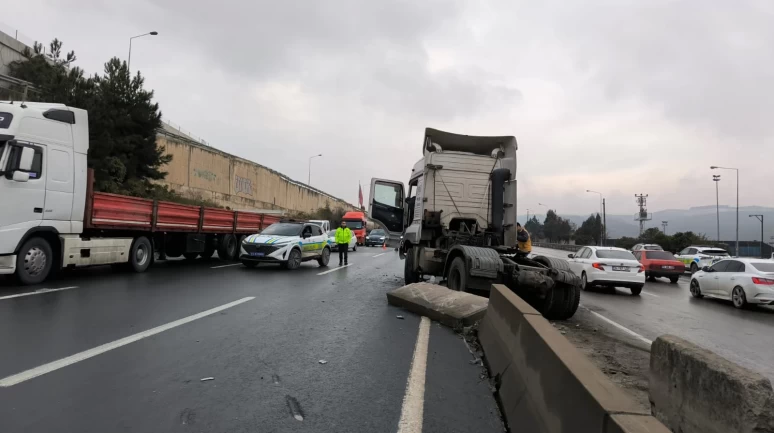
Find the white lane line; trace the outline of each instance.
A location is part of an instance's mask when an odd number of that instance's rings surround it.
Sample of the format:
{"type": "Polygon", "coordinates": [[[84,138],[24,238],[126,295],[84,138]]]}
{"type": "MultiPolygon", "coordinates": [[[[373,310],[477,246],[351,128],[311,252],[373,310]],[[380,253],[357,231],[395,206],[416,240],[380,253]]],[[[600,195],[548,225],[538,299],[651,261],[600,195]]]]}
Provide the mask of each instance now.
{"type": "Polygon", "coordinates": [[[382,253],[371,256],[373,257],[377,257],[381,256],[388,253],[385,253],[387,252],[383,253],[382,253]]]}
{"type": "Polygon", "coordinates": [[[400,419],[397,432],[400,433],[421,433],[423,424],[425,382],[430,326],[431,322],[429,318],[423,316],[421,320],[407,383],[406,390],[403,401],[400,419]]]}
{"type": "Polygon", "coordinates": [[[78,353],[62,359],[45,364],[17,374],[0,379],[0,387],[9,387],[82,361],[120,347],[188,323],[219,312],[254,299],[254,297],[246,297],[239,300],[174,321],[106,344],[78,353]]]}
{"type": "Polygon", "coordinates": [[[33,292],[28,292],[0,297],[0,300],[10,299],[15,298],[28,296],[41,294],[73,289],[78,288],[78,286],[72,286],[70,287],[59,288],[53,289],[48,289],[46,288],[37,290],[33,292]]]}
{"type": "Polygon", "coordinates": [[[211,269],[226,268],[224,267],[239,266],[243,264],[241,263],[233,263],[235,264],[230,264],[217,266],[211,267],[211,269]]]}
{"type": "Polygon", "coordinates": [[[316,274],[318,275],[322,275],[337,271],[350,266],[352,265],[348,264],[346,265],[340,266],[336,268],[326,271],[316,274]]]}
{"type": "Polygon", "coordinates": [[[652,344],[652,341],[633,331],[619,324],[596,312],[586,308],[587,310],[600,319],[629,334],[642,341],[649,345],[652,344]]]}
{"type": "Polygon", "coordinates": [[[659,295],[655,295],[655,294],[643,291],[640,293],[647,295],[655,297],[660,297],[659,295]]]}

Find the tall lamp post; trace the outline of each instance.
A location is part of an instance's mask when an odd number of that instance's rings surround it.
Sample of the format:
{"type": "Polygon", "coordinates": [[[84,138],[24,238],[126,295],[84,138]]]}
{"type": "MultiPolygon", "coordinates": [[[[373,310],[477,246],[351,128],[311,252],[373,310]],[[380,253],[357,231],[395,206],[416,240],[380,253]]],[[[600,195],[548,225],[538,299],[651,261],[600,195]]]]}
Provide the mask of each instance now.
{"type": "Polygon", "coordinates": [[[721,175],[713,175],[713,181],[715,182],[716,186],[716,198],[717,232],[717,241],[720,242],[720,235],[719,212],[719,195],[718,188],[719,182],[721,179],[721,175]]]}
{"type": "Polygon", "coordinates": [[[606,219],[604,205],[604,199],[602,193],[592,190],[587,189],[586,192],[589,193],[594,193],[599,195],[600,201],[600,212],[603,218],[602,228],[601,229],[602,231],[600,239],[602,245],[605,245],[606,231],[606,219]]]}
{"type": "Polygon", "coordinates": [[[130,67],[131,65],[131,59],[132,41],[133,39],[142,37],[147,36],[154,36],[158,35],[158,31],[151,31],[151,32],[135,36],[130,38],[129,49],[128,60],[127,65],[129,70],[131,71],[130,67]]]}
{"type": "Polygon", "coordinates": [[[316,155],[309,157],[308,180],[307,185],[310,185],[311,187],[311,163],[313,158],[318,157],[322,157],[322,154],[317,154],[319,155],[316,155]]]}
{"type": "Polygon", "coordinates": [[[764,258],[763,245],[764,241],[763,240],[764,218],[764,215],[760,214],[751,214],[753,215],[749,215],[749,217],[756,217],[761,223],[761,232],[760,251],[761,257],[764,258]]]}
{"type": "Polygon", "coordinates": [[[739,256],[739,168],[724,167],[716,166],[711,166],[710,169],[714,169],[735,170],[736,172],[736,190],[737,188],[736,195],[736,236],[735,245],[736,255],[739,256]]]}

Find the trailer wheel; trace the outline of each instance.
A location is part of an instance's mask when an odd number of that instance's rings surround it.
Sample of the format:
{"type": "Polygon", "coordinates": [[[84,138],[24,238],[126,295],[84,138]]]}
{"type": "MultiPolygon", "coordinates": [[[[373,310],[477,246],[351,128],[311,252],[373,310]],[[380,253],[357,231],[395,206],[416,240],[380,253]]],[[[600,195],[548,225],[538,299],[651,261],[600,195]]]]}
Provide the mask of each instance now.
{"type": "Polygon", "coordinates": [[[134,240],[130,249],[129,264],[133,271],[140,273],[146,271],[152,262],[153,256],[153,250],[150,241],[145,236],[140,236],[134,240]]]}
{"type": "Polygon", "coordinates": [[[577,277],[564,271],[556,271],[555,280],[555,284],[552,290],[553,294],[552,300],[545,311],[541,311],[547,319],[554,320],[564,320],[572,317],[577,310],[580,298],[580,291],[577,277]]]}
{"type": "Polygon", "coordinates": [[[466,291],[467,287],[467,280],[468,280],[464,257],[456,257],[452,262],[447,278],[447,284],[449,289],[457,291],[466,291]]]}
{"type": "Polygon", "coordinates": [[[223,260],[231,261],[237,259],[238,248],[237,241],[235,236],[231,234],[228,234],[221,237],[217,251],[220,258],[223,260]]]}
{"type": "Polygon", "coordinates": [[[50,245],[45,239],[38,237],[33,237],[25,242],[19,252],[16,265],[16,276],[20,283],[27,285],[42,283],[48,276],[53,266],[53,253],[50,245]]]}
{"type": "Polygon", "coordinates": [[[409,284],[415,283],[420,281],[420,277],[418,273],[414,270],[414,254],[412,249],[409,249],[406,254],[404,266],[404,284],[408,285],[409,284]]]}

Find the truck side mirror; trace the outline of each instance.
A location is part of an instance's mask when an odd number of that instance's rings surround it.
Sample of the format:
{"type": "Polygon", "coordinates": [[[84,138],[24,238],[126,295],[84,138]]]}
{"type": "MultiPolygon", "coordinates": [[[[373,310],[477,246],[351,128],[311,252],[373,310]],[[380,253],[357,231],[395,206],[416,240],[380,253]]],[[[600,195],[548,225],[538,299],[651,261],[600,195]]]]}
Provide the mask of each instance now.
{"type": "Polygon", "coordinates": [[[27,172],[18,171],[14,171],[12,176],[12,180],[18,182],[28,182],[29,178],[29,173],[27,172]]]}
{"type": "MultiPolygon", "coordinates": [[[[34,157],[34,149],[30,147],[23,147],[21,155],[18,166],[14,170],[31,171],[34,157]]],[[[14,181],[15,179],[15,173],[14,175],[14,181]]]]}

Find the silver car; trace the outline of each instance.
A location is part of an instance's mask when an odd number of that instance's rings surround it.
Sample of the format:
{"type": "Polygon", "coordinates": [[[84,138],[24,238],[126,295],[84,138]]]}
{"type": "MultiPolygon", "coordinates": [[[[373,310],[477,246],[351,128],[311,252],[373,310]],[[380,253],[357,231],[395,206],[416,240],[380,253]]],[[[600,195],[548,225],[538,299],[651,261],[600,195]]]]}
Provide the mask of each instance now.
{"type": "Polygon", "coordinates": [[[705,296],[732,301],[735,308],[743,308],[749,304],[774,305],[774,260],[743,258],[722,259],[711,266],[706,266],[691,276],[690,291],[694,297],[699,298],[705,296]]]}

